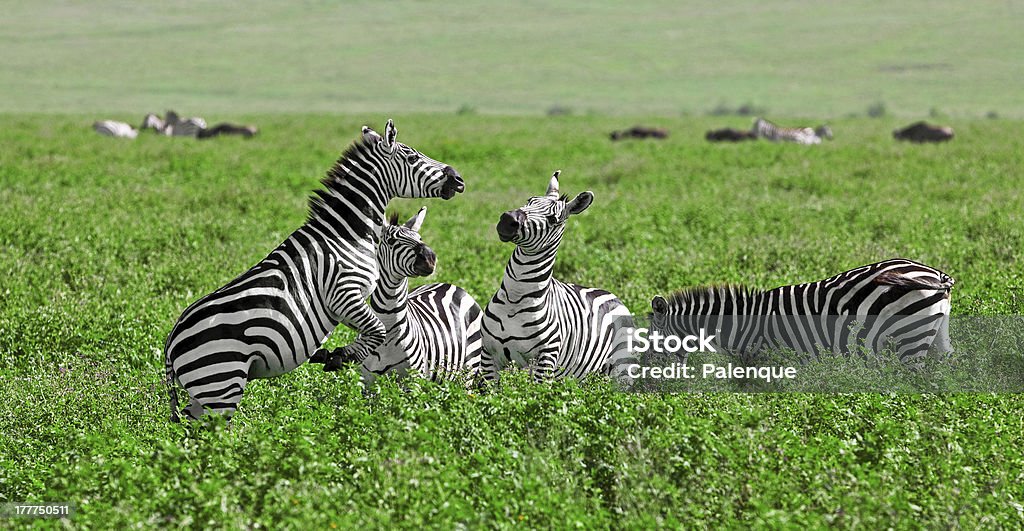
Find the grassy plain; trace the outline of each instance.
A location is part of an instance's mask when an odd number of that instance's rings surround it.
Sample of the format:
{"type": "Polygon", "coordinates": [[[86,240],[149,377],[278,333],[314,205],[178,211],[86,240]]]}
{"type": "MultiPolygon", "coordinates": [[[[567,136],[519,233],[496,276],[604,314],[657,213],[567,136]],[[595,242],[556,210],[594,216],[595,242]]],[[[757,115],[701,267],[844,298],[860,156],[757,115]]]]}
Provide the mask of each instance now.
{"type": "Polygon", "coordinates": [[[1004,117],[1024,118],[1020,26],[1024,5],[998,0],[970,2],[911,0],[889,4],[863,0],[813,5],[799,0],[748,2],[646,0],[631,2],[573,0],[560,2],[425,2],[416,0],[284,3],[260,0],[240,4],[194,0],[170,3],[117,0],[36,2],[5,2],[0,42],[0,112],[162,112],[166,107],[214,119],[232,112],[453,112],[461,107],[487,113],[541,114],[554,106],[603,114],[701,114],[716,108],[754,104],[772,115],[837,119],[882,103],[891,114],[921,118],[933,110],[959,118],[981,117],[992,111],[1004,117]]]}
{"type": "MultiPolygon", "coordinates": [[[[517,378],[497,392],[482,395],[435,384],[389,385],[367,399],[354,387],[354,374],[326,374],[311,366],[250,386],[231,431],[168,424],[159,350],[182,308],[258,261],[305,219],[307,195],[363,122],[380,127],[385,116],[247,115],[237,119],[260,124],[259,137],[202,142],[145,135],[132,142],[100,137],[89,130],[90,116],[0,115],[0,501],[71,501],[80,507],[74,522],[94,528],[141,522],[148,526],[341,526],[361,524],[629,527],[667,526],[1014,527],[1024,524],[1024,425],[1020,395],[622,394],[599,382],[535,385],[517,378]]],[[[652,295],[701,283],[732,282],[765,287],[816,279],[875,260],[901,255],[938,267],[957,279],[952,308],[957,315],[1024,314],[1024,178],[1019,170],[1024,122],[999,120],[955,121],[958,139],[940,146],[896,144],[888,136],[896,120],[836,120],[836,141],[815,147],[754,143],[712,146],[701,139],[709,126],[747,126],[746,118],[521,117],[398,115],[399,139],[460,169],[469,191],[451,201],[397,200],[404,214],[429,205],[423,236],[440,255],[434,280],[458,283],[484,303],[496,287],[511,247],[498,241],[493,228],[499,214],[542,192],[552,169],[561,168],[563,192],[595,191],[595,204],[569,226],[556,267],[559,278],[610,289],[636,313],[645,313],[652,295]],[[607,131],[636,122],[667,126],[673,134],[664,142],[608,142],[607,131]]]]}

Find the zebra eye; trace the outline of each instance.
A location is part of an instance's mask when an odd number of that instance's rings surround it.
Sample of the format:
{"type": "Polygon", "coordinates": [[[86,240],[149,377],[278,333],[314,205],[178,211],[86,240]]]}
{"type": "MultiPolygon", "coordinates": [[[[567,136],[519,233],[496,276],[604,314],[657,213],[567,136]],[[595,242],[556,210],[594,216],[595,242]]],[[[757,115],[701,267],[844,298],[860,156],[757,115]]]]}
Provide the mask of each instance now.
{"type": "Polygon", "coordinates": [[[552,214],[547,216],[547,220],[549,224],[554,225],[559,223],[559,219],[557,215],[552,214]]]}
{"type": "Polygon", "coordinates": [[[420,159],[420,155],[418,153],[414,152],[413,153],[408,155],[406,158],[408,164],[414,164],[420,159]]]}

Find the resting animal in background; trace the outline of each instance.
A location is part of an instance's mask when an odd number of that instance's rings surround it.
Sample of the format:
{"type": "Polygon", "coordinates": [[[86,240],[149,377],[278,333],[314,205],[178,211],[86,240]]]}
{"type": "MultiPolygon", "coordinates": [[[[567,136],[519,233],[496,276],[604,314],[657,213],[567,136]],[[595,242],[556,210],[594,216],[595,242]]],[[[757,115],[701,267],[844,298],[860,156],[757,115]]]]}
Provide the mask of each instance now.
{"type": "Polygon", "coordinates": [[[756,140],[757,136],[754,132],[746,130],[741,130],[730,128],[722,128],[724,129],[711,130],[707,131],[705,135],[706,140],[713,142],[721,142],[725,141],[732,142],[738,142],[746,140],[756,140]]]}
{"type": "Polygon", "coordinates": [[[95,121],[92,126],[97,133],[104,136],[109,136],[123,138],[136,138],[138,134],[137,130],[127,123],[109,120],[95,121]]]}
{"type": "Polygon", "coordinates": [[[255,126],[249,125],[244,126],[228,123],[220,123],[211,127],[200,130],[196,136],[200,139],[204,139],[222,135],[240,135],[246,138],[250,138],[256,134],[258,130],[255,126]]]}
{"type": "Polygon", "coordinates": [[[861,344],[875,352],[880,352],[891,342],[901,361],[910,365],[920,361],[931,348],[946,353],[952,352],[948,331],[951,289],[955,281],[943,272],[907,259],[892,259],[857,268],[821,281],[757,291],[738,286],[692,288],[678,292],[667,299],[657,295],[652,301],[652,329],[681,337],[699,333],[699,329],[718,330],[717,342],[723,349],[748,361],[761,351],[784,348],[813,356],[821,349],[838,353],[856,352],[861,344]],[[860,329],[851,326],[859,322],[860,329]]]}
{"type": "MultiPolygon", "coordinates": [[[[404,224],[399,224],[397,215],[393,215],[383,230],[377,256],[380,277],[370,299],[371,307],[386,329],[386,341],[366,357],[361,363],[362,383],[368,385],[385,373],[395,372],[404,376],[410,368],[421,376],[436,381],[462,377],[469,382],[479,374],[482,350],[481,327],[481,309],[474,299],[463,289],[447,283],[433,283],[408,291],[409,276],[421,277],[433,274],[437,258],[432,249],[422,242],[419,232],[426,214],[425,206],[415,216],[404,224]]],[[[310,361],[326,360],[325,370],[335,370],[349,360],[331,356],[321,349],[310,361]]]]}
{"type": "Polygon", "coordinates": [[[258,264],[214,292],[191,304],[181,315],[165,342],[165,379],[171,403],[171,419],[177,422],[179,414],[175,380],[185,388],[192,400],[183,413],[194,420],[208,410],[230,416],[235,412],[250,379],[279,376],[301,365],[318,349],[339,323],[360,332],[355,342],[337,350],[360,362],[385,342],[385,326],[365,302],[379,278],[376,258],[386,205],[395,197],[440,197],[448,200],[465,189],[461,176],[451,167],[396,141],[397,131],[389,119],[383,137],[365,126],[360,139],[348,148],[323,179],[324,187],[311,199],[308,220],[258,264]]]}
{"type": "Polygon", "coordinates": [[[906,140],[917,143],[934,142],[942,142],[951,140],[954,136],[953,128],[946,126],[934,126],[922,121],[920,121],[901,129],[894,130],[893,135],[896,140],[906,140]]]}
{"type": "Polygon", "coordinates": [[[152,129],[156,132],[163,133],[166,126],[165,120],[152,113],[150,113],[145,116],[141,126],[140,125],[140,130],[152,129]]]}
{"type": "Polygon", "coordinates": [[[832,132],[829,126],[823,125],[816,128],[807,127],[789,128],[781,127],[769,121],[762,118],[757,118],[752,127],[751,131],[756,137],[775,142],[783,141],[806,145],[820,144],[823,138],[832,139],[832,132]]]}
{"type": "Polygon", "coordinates": [[[187,136],[196,137],[198,133],[207,127],[206,121],[200,117],[192,117],[185,120],[181,119],[176,112],[169,110],[165,114],[164,126],[161,132],[167,136],[187,136]]]}
{"type": "Polygon", "coordinates": [[[615,141],[630,138],[644,139],[651,138],[664,139],[668,137],[668,131],[664,129],[641,126],[635,126],[631,128],[619,131],[613,131],[610,135],[610,140],[615,141]]]}
{"type": "Polygon", "coordinates": [[[485,308],[482,328],[484,344],[482,370],[487,380],[496,380],[501,369],[512,363],[524,368],[535,361],[535,378],[542,381],[565,376],[582,377],[592,373],[609,374],[627,387],[631,382],[626,369],[635,361],[628,349],[626,331],[633,323],[630,313],[616,296],[606,291],[562,282],[552,276],[557,251],[569,217],[581,213],[591,205],[594,195],[588,191],[571,200],[559,195],[558,171],[552,175],[546,195],[531,198],[524,206],[502,214],[496,228],[501,241],[514,243],[516,247],[506,267],[500,287],[485,308]]]}

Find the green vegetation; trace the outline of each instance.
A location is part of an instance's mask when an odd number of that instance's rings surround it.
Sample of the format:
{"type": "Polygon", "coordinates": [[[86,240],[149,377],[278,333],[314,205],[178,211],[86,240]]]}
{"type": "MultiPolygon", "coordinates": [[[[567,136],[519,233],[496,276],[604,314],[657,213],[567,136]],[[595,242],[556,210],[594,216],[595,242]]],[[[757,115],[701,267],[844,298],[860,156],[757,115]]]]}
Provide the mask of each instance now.
{"type": "Polygon", "coordinates": [[[884,3],[867,0],[814,4],[798,0],[773,0],[768,2],[571,0],[556,3],[463,1],[458,2],[376,1],[282,3],[265,0],[237,3],[193,1],[167,3],[106,0],[81,3],[5,1],[0,37],[0,112],[162,112],[166,107],[220,121],[240,112],[451,112],[464,107],[487,113],[544,114],[547,109],[571,109],[576,114],[698,114],[750,104],[777,117],[841,118],[882,102],[888,114],[922,119],[933,106],[956,118],[981,117],[992,110],[1008,118],[1024,118],[1024,103],[1018,95],[1024,73],[1019,34],[1022,7],[1000,0],[968,2],[912,0],[884,3]]]}
{"type": "MultiPolygon", "coordinates": [[[[257,138],[201,141],[144,135],[134,141],[98,137],[83,116],[0,115],[0,452],[0,501],[69,501],[80,505],[75,522],[89,527],[266,525],[298,528],[361,524],[585,526],[669,526],[1014,527],[1022,524],[1024,449],[1020,395],[623,394],[600,382],[535,385],[516,377],[496,392],[481,394],[418,382],[386,385],[372,398],[362,397],[353,374],[326,374],[313,365],[250,386],[232,428],[170,425],[162,379],[162,342],[184,307],[258,261],[304,220],[308,193],[363,123],[380,126],[385,116],[249,116],[263,131],[257,138]]],[[[958,121],[955,141],[939,146],[894,143],[892,118],[835,121],[836,141],[815,147],[753,143],[717,146],[702,141],[703,130],[717,125],[745,126],[748,118],[618,119],[603,117],[511,118],[464,114],[395,116],[402,140],[461,170],[469,190],[451,201],[398,200],[396,207],[407,213],[425,203],[430,209],[422,233],[440,256],[434,280],[458,283],[483,303],[496,287],[511,247],[498,241],[493,228],[499,214],[544,191],[550,171],[561,168],[563,192],[595,191],[596,203],[569,226],[556,267],[559,278],[612,289],[634,312],[644,313],[652,295],[702,283],[733,282],[765,287],[815,279],[886,257],[906,256],[942,269],[957,279],[952,306],[957,315],[1023,314],[1024,183],[1018,167],[1024,123],[1004,120],[958,121]],[[667,126],[673,135],[665,141],[609,143],[606,133],[636,121],[667,126]]],[[[345,330],[333,342],[352,340],[345,330]]]]}

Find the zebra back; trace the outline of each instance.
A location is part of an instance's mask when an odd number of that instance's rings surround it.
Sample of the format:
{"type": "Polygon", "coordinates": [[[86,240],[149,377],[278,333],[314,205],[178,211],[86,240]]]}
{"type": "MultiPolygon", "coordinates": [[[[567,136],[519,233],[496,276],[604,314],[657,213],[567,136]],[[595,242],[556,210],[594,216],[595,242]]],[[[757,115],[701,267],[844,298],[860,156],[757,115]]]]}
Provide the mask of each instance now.
{"type": "Polygon", "coordinates": [[[941,271],[911,260],[893,259],[856,268],[821,281],[781,287],[765,291],[758,291],[739,286],[702,287],[683,290],[666,299],[656,296],[652,302],[652,328],[677,335],[698,334],[699,330],[716,331],[720,346],[729,352],[749,358],[761,350],[782,348],[813,355],[821,349],[849,353],[865,347],[877,352],[892,343],[901,360],[914,363],[933,346],[944,352],[952,351],[948,336],[948,319],[953,279],[941,271]]]}
{"type": "Polygon", "coordinates": [[[137,138],[138,132],[129,124],[111,120],[95,121],[92,127],[99,135],[123,138],[137,138]]]}

